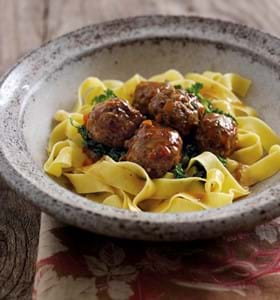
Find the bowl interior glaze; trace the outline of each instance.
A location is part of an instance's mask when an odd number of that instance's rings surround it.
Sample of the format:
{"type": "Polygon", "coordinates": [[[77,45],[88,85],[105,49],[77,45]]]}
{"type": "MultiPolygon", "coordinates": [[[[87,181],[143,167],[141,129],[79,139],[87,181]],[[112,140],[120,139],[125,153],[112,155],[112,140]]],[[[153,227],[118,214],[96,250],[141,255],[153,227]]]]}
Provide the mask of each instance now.
{"type": "Polygon", "coordinates": [[[87,27],[51,42],[28,56],[11,71],[2,81],[0,100],[0,114],[4,119],[1,125],[1,172],[7,180],[25,194],[37,205],[49,213],[67,222],[96,232],[114,236],[139,239],[162,240],[183,240],[212,237],[228,232],[246,229],[280,214],[279,174],[253,187],[249,196],[225,208],[193,213],[170,214],[132,213],[93,203],[64,189],[42,172],[42,165],[46,158],[46,148],[48,137],[53,125],[52,118],[57,109],[71,110],[77,98],[78,85],[88,76],[95,76],[104,79],[113,79],[126,80],[136,73],[146,77],[163,72],[170,68],[178,70],[184,74],[188,72],[202,72],[206,70],[238,73],[253,80],[253,85],[245,102],[254,107],[262,118],[280,135],[279,72],[276,49],[280,45],[279,40],[268,35],[240,25],[214,20],[198,18],[154,16],[123,20],[87,27]]]}

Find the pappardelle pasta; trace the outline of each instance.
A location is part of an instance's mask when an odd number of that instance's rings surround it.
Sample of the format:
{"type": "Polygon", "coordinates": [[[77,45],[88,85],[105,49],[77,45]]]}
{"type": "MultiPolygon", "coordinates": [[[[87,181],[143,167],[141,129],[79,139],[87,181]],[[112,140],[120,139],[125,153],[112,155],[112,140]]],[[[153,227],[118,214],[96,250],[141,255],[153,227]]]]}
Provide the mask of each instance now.
{"type": "Polygon", "coordinates": [[[48,146],[48,158],[44,165],[45,172],[52,176],[66,178],[73,190],[89,199],[103,204],[134,211],[161,212],[189,212],[221,207],[249,194],[249,187],[274,175],[280,170],[280,138],[267,124],[257,117],[257,112],[251,107],[247,106],[241,101],[247,94],[251,81],[237,74],[224,74],[207,71],[201,74],[189,73],[184,76],[176,70],[170,70],[147,79],[137,74],[125,82],[114,80],[102,80],[91,76],[81,83],[78,92],[78,100],[72,113],[61,110],[57,111],[54,118],[57,123],[50,135],[48,146]]]}

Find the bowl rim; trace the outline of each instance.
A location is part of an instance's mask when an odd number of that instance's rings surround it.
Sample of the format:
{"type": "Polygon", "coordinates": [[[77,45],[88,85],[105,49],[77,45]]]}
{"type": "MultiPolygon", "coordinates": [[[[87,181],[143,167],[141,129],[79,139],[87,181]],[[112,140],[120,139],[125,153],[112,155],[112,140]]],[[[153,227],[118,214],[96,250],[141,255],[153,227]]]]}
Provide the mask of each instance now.
{"type": "MultiPolygon", "coordinates": [[[[246,201],[242,200],[225,207],[190,213],[161,213],[135,212],[111,207],[92,202],[63,188],[41,172],[41,176],[33,177],[29,175],[33,172],[37,173],[39,168],[34,165],[29,167],[18,165],[11,161],[9,152],[10,148],[1,141],[8,138],[1,129],[0,136],[1,140],[0,149],[0,173],[12,187],[22,193],[32,202],[43,210],[71,224],[100,233],[115,236],[124,236],[128,238],[135,238],[161,240],[204,238],[220,235],[234,230],[250,228],[258,223],[274,218],[280,214],[280,188],[280,184],[263,191],[252,199],[246,201]],[[184,229],[178,229],[178,225],[195,226],[201,230],[192,227],[191,231],[184,229]],[[157,233],[161,226],[161,232],[168,232],[167,238],[157,233]],[[154,233],[145,231],[146,226],[156,229],[154,233]],[[225,225],[218,230],[214,228],[217,223],[225,225]],[[202,232],[206,227],[210,228],[211,234],[202,232]],[[104,228],[99,227],[95,222],[104,222],[104,228]],[[116,230],[109,225],[113,222],[117,223],[116,230]],[[140,235],[135,234],[135,230],[140,230],[140,235]],[[129,227],[134,233],[126,232],[129,227]],[[89,216],[96,219],[89,222],[89,216]],[[253,211],[251,201],[255,203],[253,211]],[[43,181],[47,186],[42,186],[43,181]],[[71,219],[74,213],[76,217],[71,219]],[[59,193],[64,194],[62,198],[59,193]]],[[[270,34],[242,25],[227,21],[216,19],[193,16],[179,16],[150,15],[118,19],[102,23],[89,25],[65,34],[55,39],[51,40],[24,56],[3,75],[0,80],[0,117],[10,109],[9,105],[11,101],[5,102],[2,89],[6,82],[28,60],[38,61],[46,51],[51,54],[60,45],[67,42],[72,43],[73,36],[78,37],[84,34],[109,30],[108,36],[127,25],[131,31],[142,30],[145,38],[145,28],[148,24],[151,28],[161,25],[167,28],[176,23],[181,29],[185,25],[190,25],[190,29],[186,29],[186,33],[194,26],[209,26],[210,31],[221,27],[220,35],[235,37],[237,28],[241,33],[248,32],[253,33],[254,38],[263,39],[267,41],[259,53],[260,57],[263,57],[280,71],[280,67],[276,66],[280,52],[268,50],[276,48],[280,49],[280,40],[270,34]],[[52,46],[53,50],[49,51],[52,46]]],[[[249,39],[249,45],[246,41],[247,37],[240,35],[239,40],[242,49],[253,51],[254,45],[253,40],[249,39]]],[[[112,44],[128,40],[121,40],[121,35],[112,44]]],[[[233,46],[237,47],[237,41],[232,40],[233,46]]],[[[23,136],[16,136],[23,143],[23,136]]],[[[27,153],[23,144],[22,154],[27,153]]],[[[103,48],[109,45],[104,43],[103,48]]],[[[176,33],[172,37],[177,38],[176,33]]],[[[70,54],[75,55],[69,50],[70,54]]],[[[128,35],[127,31],[124,36],[128,35]]]]}

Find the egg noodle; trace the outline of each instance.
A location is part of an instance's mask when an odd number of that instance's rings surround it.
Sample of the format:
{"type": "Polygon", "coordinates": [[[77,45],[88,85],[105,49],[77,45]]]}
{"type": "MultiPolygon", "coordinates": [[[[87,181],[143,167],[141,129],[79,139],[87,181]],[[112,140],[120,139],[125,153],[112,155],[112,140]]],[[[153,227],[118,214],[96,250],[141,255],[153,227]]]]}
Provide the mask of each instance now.
{"type": "Polygon", "coordinates": [[[225,206],[239,198],[248,195],[250,186],[276,174],[280,169],[280,138],[267,124],[257,117],[256,111],[251,107],[244,105],[240,99],[245,97],[251,84],[250,80],[233,73],[225,74],[207,71],[201,74],[193,73],[188,73],[185,77],[176,70],[169,70],[166,72],[146,79],[137,74],[125,82],[114,80],[108,80],[102,81],[95,77],[88,77],[80,86],[78,92],[78,101],[73,112],[57,111],[54,118],[58,123],[51,133],[48,146],[48,158],[44,165],[45,172],[56,177],[64,176],[70,181],[75,191],[91,200],[108,205],[133,211],[164,212],[179,212],[196,211],[225,206]],[[84,116],[90,113],[94,105],[93,99],[102,94],[108,89],[112,89],[116,96],[126,100],[131,104],[136,86],[142,81],[168,82],[173,85],[179,85],[183,88],[188,88],[198,82],[203,84],[200,94],[209,99],[214,107],[229,113],[236,118],[238,130],[238,148],[227,161],[226,168],[215,155],[210,152],[203,152],[190,160],[186,169],[186,174],[196,162],[200,163],[206,171],[206,178],[192,177],[177,179],[173,174],[168,172],[163,178],[151,179],[145,170],[138,164],[126,161],[116,162],[108,156],[104,156],[98,161],[89,165],[85,164],[88,158],[83,150],[83,141],[76,127],[84,124],[84,116]]]}

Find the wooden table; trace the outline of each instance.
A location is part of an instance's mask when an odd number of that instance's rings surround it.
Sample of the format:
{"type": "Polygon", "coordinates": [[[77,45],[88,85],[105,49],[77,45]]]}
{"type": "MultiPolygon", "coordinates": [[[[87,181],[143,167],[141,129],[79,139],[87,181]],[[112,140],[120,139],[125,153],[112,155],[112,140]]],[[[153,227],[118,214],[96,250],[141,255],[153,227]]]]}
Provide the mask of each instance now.
{"type": "MultiPolygon", "coordinates": [[[[150,14],[176,14],[191,15],[198,14],[204,16],[220,18],[246,24],[276,35],[280,35],[279,17],[280,13],[280,0],[237,0],[233,1],[215,0],[101,0],[0,0],[0,75],[9,68],[17,59],[28,51],[57,36],[85,25],[123,17],[150,14]]],[[[30,299],[36,258],[40,220],[40,212],[12,190],[0,179],[0,299],[30,299]]]]}

